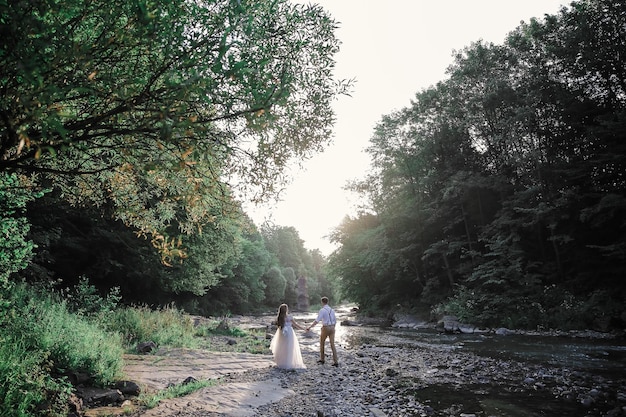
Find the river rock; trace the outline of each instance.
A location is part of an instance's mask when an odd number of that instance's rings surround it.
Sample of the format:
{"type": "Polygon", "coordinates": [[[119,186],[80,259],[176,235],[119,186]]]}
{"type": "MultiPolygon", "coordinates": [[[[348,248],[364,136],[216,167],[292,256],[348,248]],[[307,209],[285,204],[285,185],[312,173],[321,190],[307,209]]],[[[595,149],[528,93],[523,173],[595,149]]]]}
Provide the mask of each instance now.
{"type": "Polygon", "coordinates": [[[81,387],[76,390],[76,394],[81,398],[85,406],[91,408],[103,406],[107,406],[120,405],[125,399],[123,394],[118,389],[104,389],[89,387],[81,387]]]}
{"type": "Polygon", "coordinates": [[[151,341],[147,341],[145,342],[141,342],[137,344],[136,349],[138,353],[149,353],[153,351],[157,348],[157,344],[155,342],[151,341]]]}
{"type": "Polygon", "coordinates": [[[118,390],[125,395],[137,396],[141,393],[141,389],[138,384],[132,381],[119,381],[115,384],[114,388],[118,390]]]}

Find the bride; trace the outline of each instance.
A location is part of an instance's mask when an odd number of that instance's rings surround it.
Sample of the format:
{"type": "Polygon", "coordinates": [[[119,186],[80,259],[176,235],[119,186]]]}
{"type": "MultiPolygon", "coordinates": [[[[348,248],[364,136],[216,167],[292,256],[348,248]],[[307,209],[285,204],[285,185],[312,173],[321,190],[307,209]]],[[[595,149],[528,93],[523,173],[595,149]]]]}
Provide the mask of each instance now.
{"type": "Polygon", "coordinates": [[[306,367],[303,361],[299,344],[294,328],[302,330],[305,328],[298,324],[288,312],[288,304],[281,304],[278,310],[277,322],[278,328],[271,342],[270,347],[277,367],[285,369],[305,369],[306,367]]]}

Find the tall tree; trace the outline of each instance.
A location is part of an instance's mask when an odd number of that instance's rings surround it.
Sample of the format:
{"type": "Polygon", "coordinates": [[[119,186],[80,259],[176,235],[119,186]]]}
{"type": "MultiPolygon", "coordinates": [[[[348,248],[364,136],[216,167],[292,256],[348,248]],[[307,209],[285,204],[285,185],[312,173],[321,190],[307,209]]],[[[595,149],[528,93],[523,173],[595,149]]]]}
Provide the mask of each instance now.
{"type": "Polygon", "coordinates": [[[21,172],[47,178],[69,202],[105,207],[140,234],[150,236],[167,259],[185,255],[177,251],[172,224],[183,233],[192,233],[212,222],[215,210],[227,214],[232,211],[232,190],[259,200],[279,190],[284,168],[289,160],[305,158],[322,149],[330,141],[330,128],[334,118],[330,104],[336,95],[344,92],[347,84],[333,79],[334,56],[339,43],[333,34],[337,24],[317,5],[294,5],[285,0],[217,0],[205,2],[160,0],[102,1],[63,0],[35,2],[4,2],[0,7],[3,25],[0,40],[0,171],[21,172]]]}
{"type": "Polygon", "coordinates": [[[410,304],[431,303],[450,295],[454,296],[441,307],[491,325],[554,326],[553,317],[589,317],[588,312],[597,311],[616,317],[623,311],[612,307],[623,303],[626,291],[623,281],[626,194],[624,184],[626,172],[624,136],[626,96],[623,79],[626,48],[626,4],[616,0],[582,0],[543,20],[533,19],[512,31],[502,46],[477,41],[457,53],[448,71],[449,78],[417,94],[410,107],[384,117],[375,130],[369,149],[375,172],[352,187],[368,196],[372,213],[340,226],[335,237],[343,246],[332,256],[331,264],[341,276],[346,288],[357,301],[367,300],[367,290],[383,296],[378,306],[407,300],[390,289],[394,282],[414,296],[410,304]],[[597,302],[611,292],[613,298],[601,306],[597,302]]]}

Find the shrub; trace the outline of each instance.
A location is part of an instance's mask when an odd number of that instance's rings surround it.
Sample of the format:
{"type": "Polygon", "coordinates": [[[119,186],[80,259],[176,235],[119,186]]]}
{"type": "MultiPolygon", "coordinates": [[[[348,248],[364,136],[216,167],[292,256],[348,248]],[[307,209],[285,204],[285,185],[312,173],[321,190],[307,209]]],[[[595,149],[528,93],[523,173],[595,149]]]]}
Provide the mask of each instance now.
{"type": "Polygon", "coordinates": [[[3,236],[0,240],[0,285],[6,284],[11,274],[25,268],[32,256],[34,244],[25,238],[31,227],[24,213],[27,202],[41,196],[40,192],[32,192],[25,179],[14,174],[0,173],[0,236],[3,236]]]}
{"type": "Polygon", "coordinates": [[[120,291],[119,287],[115,287],[104,297],[100,296],[95,286],[91,285],[87,277],[81,276],[78,284],[70,288],[67,288],[61,291],[61,296],[68,307],[70,311],[82,315],[87,315],[108,314],[115,310],[121,300],[120,291]]]}
{"type": "Polygon", "coordinates": [[[59,372],[76,371],[90,374],[97,384],[104,386],[114,381],[120,376],[122,368],[122,357],[123,351],[121,338],[117,334],[103,331],[98,325],[86,319],[69,312],[64,304],[57,304],[51,303],[44,307],[35,307],[34,312],[39,318],[35,324],[39,348],[50,353],[50,359],[59,372]]]}

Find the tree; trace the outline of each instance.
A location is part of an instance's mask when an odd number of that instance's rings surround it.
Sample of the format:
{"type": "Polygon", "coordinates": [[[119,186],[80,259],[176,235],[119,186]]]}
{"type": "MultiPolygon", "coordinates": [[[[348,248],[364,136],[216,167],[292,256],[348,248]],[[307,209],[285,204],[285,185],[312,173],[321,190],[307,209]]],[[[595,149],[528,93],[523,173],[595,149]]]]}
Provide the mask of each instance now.
{"type": "MultiPolygon", "coordinates": [[[[275,258],[267,249],[262,237],[249,219],[249,223],[239,240],[239,252],[216,270],[223,276],[218,285],[211,288],[197,301],[203,308],[198,312],[205,315],[229,312],[246,313],[260,310],[268,304],[266,298],[266,284],[272,284],[273,288],[268,290],[269,295],[277,288],[282,288],[284,283],[275,284],[271,279],[264,281],[264,277],[271,275],[270,269],[278,266],[275,258]]],[[[272,309],[276,307],[275,303],[271,305],[272,309]]]]}
{"type": "Polygon", "coordinates": [[[273,265],[266,273],[263,277],[263,281],[265,285],[265,299],[267,304],[273,305],[277,306],[285,302],[285,291],[287,287],[287,281],[279,267],[273,265]]]}
{"type": "Polygon", "coordinates": [[[287,285],[285,293],[285,301],[295,306],[299,297],[304,295],[299,293],[298,282],[306,283],[309,304],[313,300],[317,300],[323,295],[331,296],[331,288],[325,276],[326,260],[317,249],[312,251],[304,247],[304,241],[300,238],[296,229],[291,226],[280,226],[265,224],[261,229],[268,250],[273,253],[282,268],[282,273],[287,281],[287,285]],[[323,290],[329,292],[322,294],[323,290]]]}
{"type": "Polygon", "coordinates": [[[73,204],[89,203],[106,208],[142,235],[150,236],[167,261],[184,256],[168,228],[173,225],[186,235],[212,223],[215,210],[228,214],[232,209],[232,191],[260,200],[280,189],[284,168],[289,160],[305,158],[322,149],[329,141],[333,116],[330,103],[336,95],[344,92],[349,83],[333,81],[334,54],[338,49],[334,21],[317,5],[293,5],[285,0],[196,2],[185,0],[125,0],[101,1],[64,0],[52,2],[10,2],[0,6],[2,25],[0,64],[1,103],[0,132],[0,171],[43,175],[73,204]]]}
{"type": "Polygon", "coordinates": [[[410,307],[452,296],[438,308],[440,312],[452,312],[485,324],[529,327],[563,325],[563,317],[587,317],[600,313],[616,317],[622,313],[610,307],[624,302],[626,288],[623,282],[626,195],[625,130],[626,122],[624,72],[626,5],[618,0],[583,0],[561,10],[559,14],[519,25],[500,46],[477,41],[457,53],[448,71],[449,78],[417,94],[410,107],[383,117],[372,137],[369,150],[375,170],[364,180],[351,186],[368,197],[370,213],[341,225],[333,238],[343,246],[331,257],[331,265],[356,301],[388,305],[409,301],[410,307]],[[596,301],[610,292],[613,297],[603,307],[596,301]]]}

